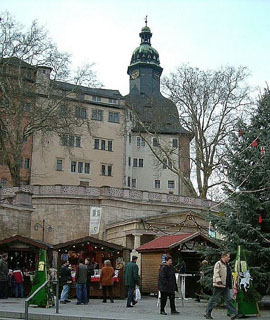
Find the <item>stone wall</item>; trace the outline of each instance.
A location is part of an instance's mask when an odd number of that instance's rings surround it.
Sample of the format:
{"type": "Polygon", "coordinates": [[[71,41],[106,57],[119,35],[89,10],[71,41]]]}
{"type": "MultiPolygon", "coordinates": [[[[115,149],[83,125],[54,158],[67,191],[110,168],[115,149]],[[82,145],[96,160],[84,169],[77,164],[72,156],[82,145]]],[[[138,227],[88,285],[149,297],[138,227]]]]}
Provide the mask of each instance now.
{"type": "MultiPolygon", "coordinates": [[[[108,240],[126,246],[126,235],[139,228],[138,220],[141,218],[157,216],[165,218],[169,214],[187,212],[191,210],[199,213],[203,210],[208,209],[213,203],[198,198],[186,197],[174,195],[140,191],[117,188],[103,187],[99,188],[95,187],[61,186],[23,186],[19,188],[7,188],[2,190],[3,197],[12,197],[18,190],[33,193],[33,211],[31,215],[31,223],[29,235],[34,239],[42,240],[42,228],[34,228],[36,224],[42,225],[43,220],[45,220],[45,231],[44,235],[45,241],[54,244],[76,239],[89,235],[90,211],[90,207],[102,207],[102,213],[99,233],[91,236],[104,240],[108,240]],[[105,234],[111,224],[119,227],[110,230],[111,234],[105,234]]],[[[13,217],[9,222],[9,224],[12,224],[13,217]]],[[[29,222],[26,225],[29,231],[29,222]]]]}
{"type": "Polygon", "coordinates": [[[6,204],[0,204],[0,240],[7,238],[14,235],[19,235],[29,237],[31,233],[31,216],[32,210],[28,208],[6,204]]]}

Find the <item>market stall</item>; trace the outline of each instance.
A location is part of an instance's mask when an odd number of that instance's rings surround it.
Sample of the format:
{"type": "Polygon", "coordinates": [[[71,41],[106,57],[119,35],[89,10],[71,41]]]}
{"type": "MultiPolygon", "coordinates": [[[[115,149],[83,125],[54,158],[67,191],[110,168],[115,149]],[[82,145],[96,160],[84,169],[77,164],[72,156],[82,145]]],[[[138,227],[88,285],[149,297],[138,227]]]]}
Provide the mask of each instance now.
{"type": "Polygon", "coordinates": [[[46,250],[48,254],[50,262],[52,259],[52,253],[53,247],[51,244],[18,235],[13,236],[2,240],[0,240],[0,255],[4,253],[8,253],[8,265],[9,269],[13,270],[18,267],[23,273],[24,279],[23,286],[24,284],[24,295],[27,296],[31,290],[32,285],[32,281],[39,259],[39,253],[41,249],[46,250]]]}
{"type": "Polygon", "coordinates": [[[82,238],[58,244],[54,246],[58,253],[58,265],[61,265],[61,262],[68,260],[72,268],[72,273],[73,283],[70,294],[75,296],[75,272],[79,258],[85,259],[89,258],[94,267],[94,274],[91,278],[90,289],[90,296],[98,297],[102,297],[102,292],[99,280],[101,269],[105,260],[110,260],[115,271],[113,291],[113,297],[123,297],[125,293],[124,287],[123,274],[124,264],[129,261],[129,252],[130,250],[124,247],[88,236],[82,238]]]}
{"type": "Polygon", "coordinates": [[[165,255],[170,255],[173,259],[173,263],[178,273],[178,284],[181,289],[183,297],[194,297],[198,286],[200,265],[202,258],[197,249],[199,245],[210,246],[216,246],[215,242],[199,231],[195,233],[189,233],[170,235],[164,235],[145,244],[136,249],[141,255],[141,275],[142,293],[157,293],[158,275],[160,266],[165,255]]]}

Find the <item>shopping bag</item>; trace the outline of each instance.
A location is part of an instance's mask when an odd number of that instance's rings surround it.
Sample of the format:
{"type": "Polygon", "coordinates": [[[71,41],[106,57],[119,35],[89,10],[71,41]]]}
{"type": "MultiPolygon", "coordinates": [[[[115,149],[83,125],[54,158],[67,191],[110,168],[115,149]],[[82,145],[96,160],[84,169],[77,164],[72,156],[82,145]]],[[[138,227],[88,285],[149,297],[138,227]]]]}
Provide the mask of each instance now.
{"type": "Polygon", "coordinates": [[[135,300],[137,301],[141,299],[141,295],[140,290],[139,288],[136,288],[135,293],[135,300]]]}

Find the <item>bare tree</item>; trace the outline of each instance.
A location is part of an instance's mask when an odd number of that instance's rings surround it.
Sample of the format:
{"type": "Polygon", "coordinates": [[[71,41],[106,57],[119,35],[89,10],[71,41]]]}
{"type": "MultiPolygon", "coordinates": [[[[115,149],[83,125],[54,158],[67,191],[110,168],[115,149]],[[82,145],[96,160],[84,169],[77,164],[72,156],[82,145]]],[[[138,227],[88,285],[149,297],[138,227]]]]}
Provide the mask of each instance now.
{"type": "Polygon", "coordinates": [[[231,131],[235,129],[235,124],[243,115],[251,105],[251,101],[249,96],[250,90],[249,86],[245,82],[248,76],[248,70],[244,67],[240,67],[236,68],[228,66],[217,70],[210,70],[204,71],[184,64],[168,77],[164,78],[162,83],[164,91],[167,95],[177,106],[179,110],[179,119],[180,123],[184,128],[192,133],[194,137],[192,146],[191,161],[194,165],[198,192],[200,197],[205,198],[212,188],[224,182],[224,176],[219,174],[214,175],[219,179],[212,181],[213,174],[217,172],[222,173],[222,160],[225,150],[224,146],[231,131]]]}
{"type": "Polygon", "coordinates": [[[56,46],[49,37],[46,30],[35,21],[31,25],[27,30],[15,20],[9,13],[5,12],[1,15],[0,28],[0,138],[1,162],[8,166],[13,185],[21,185],[21,157],[26,145],[27,138],[32,139],[33,134],[38,133],[45,134],[56,133],[60,135],[82,125],[86,120],[80,107],[80,86],[84,85],[94,87],[100,86],[91,65],[87,65],[71,73],[69,54],[59,52],[56,46]]]}

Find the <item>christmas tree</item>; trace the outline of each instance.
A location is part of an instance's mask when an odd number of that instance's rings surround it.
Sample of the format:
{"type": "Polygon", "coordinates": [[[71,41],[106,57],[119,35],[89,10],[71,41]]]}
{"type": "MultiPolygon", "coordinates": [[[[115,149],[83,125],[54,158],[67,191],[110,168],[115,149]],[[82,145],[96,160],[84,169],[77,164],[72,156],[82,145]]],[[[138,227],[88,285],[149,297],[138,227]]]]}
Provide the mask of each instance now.
{"type": "MultiPolygon", "coordinates": [[[[270,90],[267,88],[262,96],[259,100],[257,108],[249,122],[239,121],[238,127],[232,135],[227,155],[224,164],[228,174],[228,183],[225,189],[227,197],[220,208],[220,215],[210,215],[211,222],[215,229],[224,237],[220,243],[221,247],[230,251],[232,255],[237,253],[238,245],[244,250],[255,290],[252,290],[262,295],[269,294],[270,282],[270,90]]],[[[211,256],[211,250],[204,254],[211,256]]]]}

